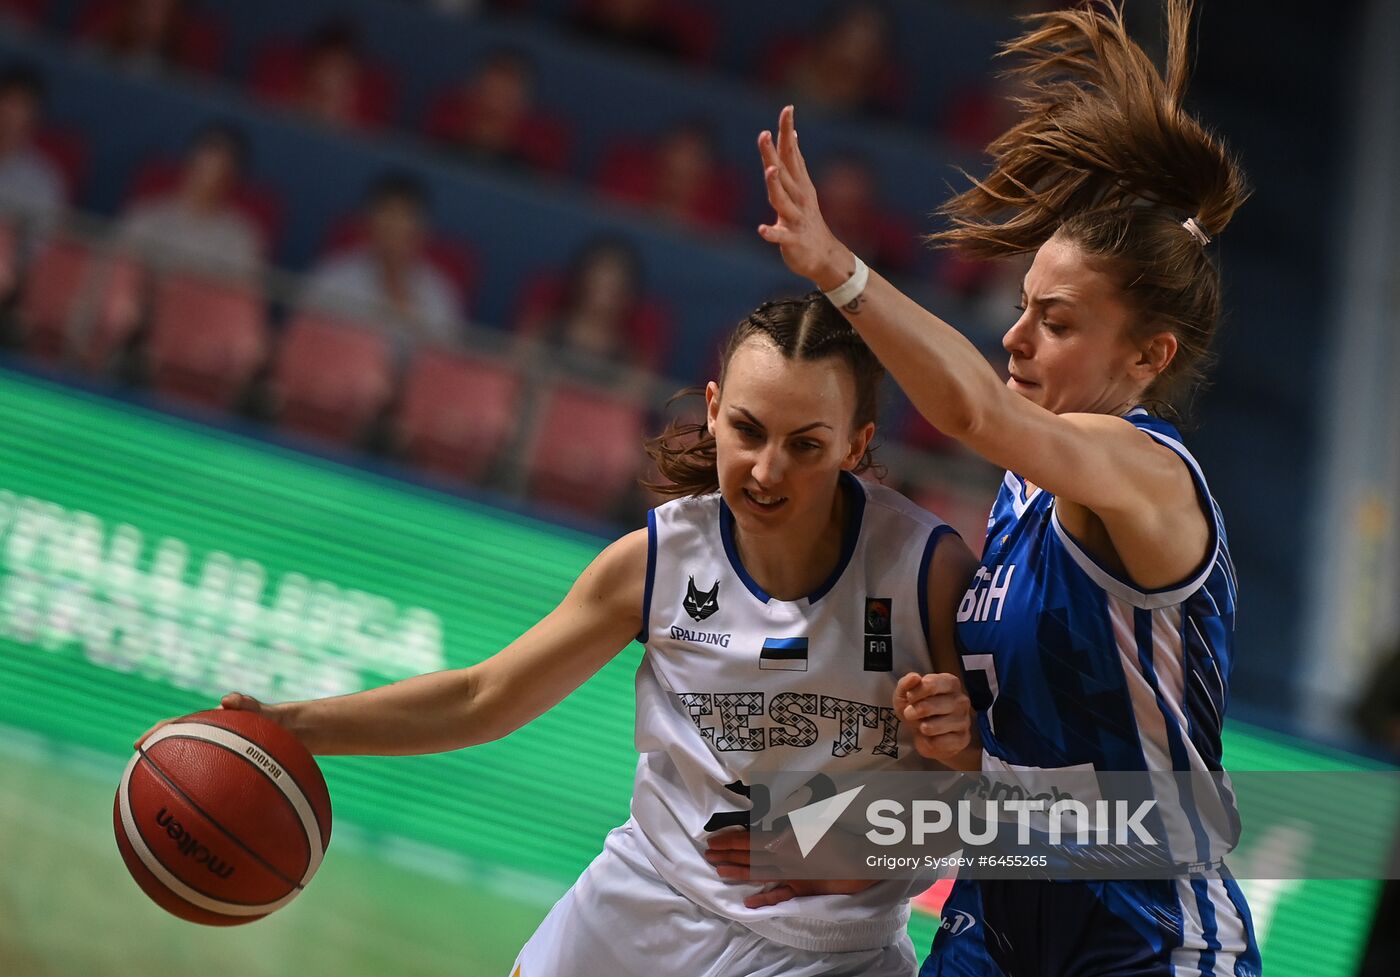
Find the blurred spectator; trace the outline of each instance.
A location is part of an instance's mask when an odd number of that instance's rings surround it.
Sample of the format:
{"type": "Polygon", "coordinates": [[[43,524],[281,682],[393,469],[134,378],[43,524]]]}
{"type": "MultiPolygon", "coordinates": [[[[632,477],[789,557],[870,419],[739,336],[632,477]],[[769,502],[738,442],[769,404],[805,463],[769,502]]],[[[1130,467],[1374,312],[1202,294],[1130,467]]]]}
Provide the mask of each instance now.
{"type": "Polygon", "coordinates": [[[363,209],[362,242],[321,261],[310,274],[303,300],[304,307],[354,320],[369,322],[409,344],[420,342],[460,344],[463,333],[462,298],[450,278],[429,259],[428,194],[420,180],[406,173],[385,174],[371,187],[363,209]]]}
{"type": "Polygon", "coordinates": [[[237,205],[237,191],[247,168],[248,146],[243,132],[225,124],[208,127],[196,137],[183,162],[176,185],[170,192],[134,203],[117,225],[117,240],[122,249],[155,270],[185,270],[207,272],[230,278],[249,280],[262,270],[262,245],[258,223],[237,205]]]}
{"type": "Polygon", "coordinates": [[[579,33],[595,40],[641,52],[667,57],[682,57],[692,49],[682,25],[673,14],[671,0],[577,0],[569,17],[570,26],[579,33]]]}
{"type": "Polygon", "coordinates": [[[610,196],[675,220],[710,226],[721,226],[734,223],[739,198],[738,181],[734,174],[717,160],[712,132],[706,122],[684,122],[666,132],[655,146],[629,143],[615,147],[605,158],[598,177],[600,188],[610,196]]]}
{"type": "Polygon", "coordinates": [[[534,107],[534,66],[525,52],[502,48],[490,53],[476,72],[434,104],[428,122],[428,134],[444,148],[475,160],[510,166],[524,164],[538,169],[561,172],[567,168],[568,136],[562,123],[534,107]]]}
{"type": "Polygon", "coordinates": [[[0,223],[7,225],[11,245],[8,260],[0,260],[0,296],[8,294],[14,286],[19,269],[34,252],[43,235],[60,220],[66,204],[65,182],[60,168],[36,147],[36,131],[44,93],[42,81],[37,73],[26,67],[10,67],[0,73],[0,223]]]}
{"type": "Polygon", "coordinates": [[[652,370],[660,369],[668,329],[664,312],[644,297],[640,256],[628,241],[605,236],[585,244],[575,255],[564,277],[538,280],[526,294],[515,327],[520,334],[543,340],[552,347],[551,360],[561,355],[571,370],[608,380],[609,362],[652,370]]]}
{"type": "Polygon", "coordinates": [[[323,24],[297,45],[273,45],[260,56],[254,74],[254,89],[264,98],[299,111],[325,124],[336,126],[374,128],[387,122],[394,86],[384,69],[369,63],[363,53],[359,32],[348,20],[334,19],[323,24]]]}
{"type": "Polygon", "coordinates": [[[207,17],[195,13],[185,0],[93,0],[80,13],[77,29],[78,35],[94,42],[108,54],[138,68],[161,68],[175,66],[212,73],[221,69],[224,41],[222,30],[207,17]]]}
{"type": "Polygon", "coordinates": [[[890,12],[881,0],[848,0],[830,7],[817,31],[809,38],[782,38],[767,52],[763,72],[765,80],[788,92],[805,105],[819,105],[835,111],[894,114],[903,99],[905,85],[894,46],[894,22],[890,12]]]}
{"type": "Polygon", "coordinates": [[[871,167],[861,158],[849,154],[832,158],[818,169],[816,184],[826,222],[839,239],[874,266],[888,272],[905,273],[913,267],[917,252],[915,231],[897,218],[883,211],[878,198],[876,179],[871,167]]]}

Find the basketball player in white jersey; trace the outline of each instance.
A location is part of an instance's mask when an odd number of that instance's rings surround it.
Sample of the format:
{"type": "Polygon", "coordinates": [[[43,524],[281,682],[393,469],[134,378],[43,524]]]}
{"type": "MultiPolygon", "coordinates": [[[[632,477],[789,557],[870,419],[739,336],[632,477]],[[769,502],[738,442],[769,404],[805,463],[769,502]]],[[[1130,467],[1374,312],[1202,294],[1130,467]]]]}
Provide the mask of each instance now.
{"type": "Polygon", "coordinates": [[[649,513],[648,525],[605,548],[552,613],[497,655],[477,665],[337,698],[265,705],[237,693],[224,697],[223,707],[261,709],[319,754],[418,754],[456,749],[500,738],[548,710],[637,638],[646,646],[637,676],[637,772],[630,820],[609,834],[603,851],[550,913],[518,957],[516,977],[653,977],[657,974],[912,977],[917,963],[906,930],[911,881],[761,884],[725,880],[704,855],[714,833],[746,825],[751,809],[746,782],[751,770],[874,771],[921,768],[934,758],[966,766],[981,754],[969,745],[971,718],[952,643],[953,616],[976,562],[960,538],[938,519],[892,490],[854,477],[869,466],[881,366],[831,303],[818,292],[804,298],[766,304],[741,323],[726,346],[719,380],[707,385],[705,422],[674,427],[647,445],[674,499],[649,513]],[[895,711],[896,681],[926,673],[919,747],[895,711]]]}
{"type": "MultiPolygon", "coordinates": [[[[1022,290],[1020,314],[1005,334],[1009,379],[1003,383],[972,343],[871,271],[826,228],[798,143],[791,106],[782,112],[777,141],[764,132],[758,141],[776,221],[759,229],[792,269],[828,291],[930,422],[1008,472],[991,514],[982,561],[958,615],[956,635],[978,716],[984,769],[1134,771],[1223,774],[1221,738],[1234,645],[1236,582],[1222,514],[1170,415],[1202,373],[1221,308],[1221,281],[1210,247],[1248,195],[1243,175],[1227,148],[1183,108],[1190,58],[1190,2],[1166,0],[1167,70],[1162,74],[1126,32],[1119,3],[1080,4],[1027,17],[1027,32],[1007,45],[1028,85],[1020,121],[990,145],[993,171],[943,207],[953,226],[931,238],[980,258],[1035,253],[1022,290]]],[[[1110,880],[958,879],[944,909],[945,920],[922,970],[924,977],[1175,977],[1259,977],[1260,957],[1244,895],[1203,835],[1204,857],[1184,859],[1175,878],[1110,880]]]]}

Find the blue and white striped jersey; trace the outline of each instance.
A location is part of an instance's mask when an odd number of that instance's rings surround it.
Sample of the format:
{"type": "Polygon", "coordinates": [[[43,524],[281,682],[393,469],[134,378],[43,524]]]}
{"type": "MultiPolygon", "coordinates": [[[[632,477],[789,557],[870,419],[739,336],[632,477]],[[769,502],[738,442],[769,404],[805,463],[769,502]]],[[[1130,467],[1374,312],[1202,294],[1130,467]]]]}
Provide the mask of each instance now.
{"type": "MultiPolygon", "coordinates": [[[[1054,497],[1008,472],[991,512],[982,563],[959,608],[956,635],[984,746],[983,769],[991,773],[1029,770],[1162,771],[1220,775],[1210,788],[1225,819],[1198,818],[1208,797],[1184,796],[1149,827],[1165,827],[1175,862],[1213,862],[1231,849],[1239,824],[1221,762],[1221,734],[1232,661],[1237,589],[1222,518],[1199,467],[1172,425],[1136,407],[1126,420],[1178,454],[1189,467],[1212,528],[1207,556],[1190,577],[1171,587],[1145,591],[1095,561],[1058,522],[1054,497]]],[[[1247,905],[1238,884],[1226,872],[1204,877],[1191,870],[1172,879],[1121,881],[958,880],[944,909],[944,925],[920,973],[925,977],[1085,972],[1258,977],[1260,960],[1247,905]]]]}
{"type": "Polygon", "coordinates": [[[1233,651],[1236,585],[1222,518],[1198,466],[1172,425],[1136,407],[1126,419],[1182,456],[1213,519],[1208,554],[1196,572],[1176,586],[1146,592],[1102,566],[1060,526],[1052,496],[1008,472],[992,509],[982,563],[958,612],[957,636],[989,763],[1038,768],[1085,766],[1112,771],[1170,770],[1204,772],[1221,770],[1221,731],[1233,651]]]}

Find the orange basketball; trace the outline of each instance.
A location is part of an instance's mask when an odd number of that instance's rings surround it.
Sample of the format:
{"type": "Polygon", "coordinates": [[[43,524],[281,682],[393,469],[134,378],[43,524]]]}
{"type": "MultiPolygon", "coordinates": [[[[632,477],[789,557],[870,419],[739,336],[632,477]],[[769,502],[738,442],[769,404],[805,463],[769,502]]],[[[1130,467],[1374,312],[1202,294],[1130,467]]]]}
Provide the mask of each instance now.
{"type": "Polygon", "coordinates": [[[183,919],[211,925],[236,925],[256,920],[287,904],[307,885],[321,863],[331,832],[331,810],[327,786],[312,756],[291,732],[257,713],[237,710],[210,710],[190,715],[160,728],[146,740],[127,765],[116,794],[114,817],[116,841],[130,873],[147,895],[161,907],[183,919]]]}

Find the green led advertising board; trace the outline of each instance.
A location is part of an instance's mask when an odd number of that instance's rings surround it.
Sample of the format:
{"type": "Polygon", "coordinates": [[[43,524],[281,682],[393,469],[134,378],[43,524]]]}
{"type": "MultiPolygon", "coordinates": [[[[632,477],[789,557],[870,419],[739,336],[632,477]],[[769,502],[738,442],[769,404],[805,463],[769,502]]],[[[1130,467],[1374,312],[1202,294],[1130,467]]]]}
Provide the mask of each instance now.
{"type": "MultiPolygon", "coordinates": [[[[147,903],[126,877],[110,835],[110,799],[133,738],[157,719],[212,706],[222,691],[240,689],[271,700],[335,694],[481,660],[547,614],[604,540],[17,374],[0,372],[0,751],[7,786],[0,804],[0,915],[20,924],[0,926],[0,974],[178,973],[201,948],[219,948],[199,965],[201,974],[286,974],[291,962],[308,973],[503,973],[523,939],[626,815],[633,767],[632,676],[640,649],[635,645],[551,713],[499,743],[432,758],[323,758],[335,805],[336,831],[323,873],[290,908],[250,928],[215,932],[171,919],[147,903]],[[81,870],[64,853],[83,852],[81,870]]],[[[1270,975],[1347,975],[1354,969],[1375,902],[1374,882],[1250,883],[1270,975]]],[[[1228,737],[1228,763],[1248,769],[1349,769],[1355,762],[1235,726],[1228,737]]],[[[937,921],[917,913],[911,929],[922,953],[937,921]]]]}

